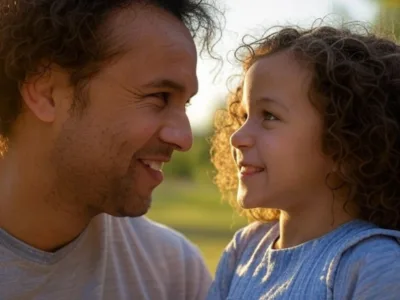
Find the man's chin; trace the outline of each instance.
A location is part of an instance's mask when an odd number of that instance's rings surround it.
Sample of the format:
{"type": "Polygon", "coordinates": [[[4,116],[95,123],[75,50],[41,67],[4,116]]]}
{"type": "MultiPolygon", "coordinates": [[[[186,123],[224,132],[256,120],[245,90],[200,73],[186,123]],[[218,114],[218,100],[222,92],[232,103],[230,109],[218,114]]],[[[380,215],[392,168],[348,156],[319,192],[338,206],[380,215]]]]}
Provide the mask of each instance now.
{"type": "Polygon", "coordinates": [[[149,198],[145,200],[141,200],[140,203],[135,203],[132,205],[125,205],[122,207],[115,208],[113,211],[107,212],[106,213],[113,216],[118,217],[139,217],[145,215],[149,210],[151,206],[151,197],[149,197],[149,198]]]}
{"type": "Polygon", "coordinates": [[[123,210],[119,210],[115,212],[105,212],[108,214],[115,217],[132,217],[130,218],[140,217],[146,214],[149,210],[149,208],[145,209],[137,210],[133,211],[123,210]]]}

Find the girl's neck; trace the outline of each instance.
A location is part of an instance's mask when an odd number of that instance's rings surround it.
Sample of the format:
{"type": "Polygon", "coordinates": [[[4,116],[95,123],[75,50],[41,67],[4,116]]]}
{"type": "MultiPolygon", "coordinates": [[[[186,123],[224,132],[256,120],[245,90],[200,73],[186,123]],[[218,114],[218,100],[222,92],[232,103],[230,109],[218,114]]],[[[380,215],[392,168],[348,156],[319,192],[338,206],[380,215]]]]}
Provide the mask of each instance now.
{"type": "Polygon", "coordinates": [[[274,249],[281,249],[293,247],[318,238],[334,230],[338,227],[356,218],[354,213],[351,214],[343,210],[343,203],[338,203],[333,208],[327,209],[315,207],[311,209],[300,211],[291,212],[281,211],[279,222],[279,228],[280,232],[279,237],[273,246],[274,249]]]}

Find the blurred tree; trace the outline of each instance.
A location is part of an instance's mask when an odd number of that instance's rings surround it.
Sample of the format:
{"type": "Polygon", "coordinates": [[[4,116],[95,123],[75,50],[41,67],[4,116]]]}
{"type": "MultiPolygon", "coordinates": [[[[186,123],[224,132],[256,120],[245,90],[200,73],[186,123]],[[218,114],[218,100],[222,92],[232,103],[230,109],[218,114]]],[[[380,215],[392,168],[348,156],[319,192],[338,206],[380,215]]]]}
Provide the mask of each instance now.
{"type": "MultiPolygon", "coordinates": [[[[209,140],[214,131],[213,124],[213,117],[210,117],[210,121],[206,125],[204,130],[195,133],[192,148],[187,152],[182,153],[182,152],[175,151],[172,159],[170,163],[166,164],[164,171],[165,175],[170,178],[180,179],[194,181],[192,180],[201,181],[211,181],[213,176],[214,169],[210,159],[210,144],[209,140]]],[[[215,103],[215,111],[210,111],[210,116],[213,116],[216,110],[224,109],[226,105],[226,100],[218,99],[215,103]]]]}
{"type": "Polygon", "coordinates": [[[193,145],[190,151],[186,152],[174,152],[173,157],[170,163],[166,164],[164,171],[167,177],[187,180],[210,179],[210,172],[212,172],[212,165],[210,161],[210,156],[209,152],[210,146],[208,140],[209,135],[195,135],[194,138],[193,145]]]}
{"type": "Polygon", "coordinates": [[[376,31],[387,36],[394,38],[398,40],[400,36],[400,0],[370,0],[378,5],[378,13],[374,23],[376,31]]]}
{"type": "Polygon", "coordinates": [[[347,22],[351,20],[350,11],[349,13],[348,7],[343,4],[342,2],[334,1],[332,3],[332,11],[334,15],[340,17],[341,20],[339,21],[343,22],[347,22]]]}

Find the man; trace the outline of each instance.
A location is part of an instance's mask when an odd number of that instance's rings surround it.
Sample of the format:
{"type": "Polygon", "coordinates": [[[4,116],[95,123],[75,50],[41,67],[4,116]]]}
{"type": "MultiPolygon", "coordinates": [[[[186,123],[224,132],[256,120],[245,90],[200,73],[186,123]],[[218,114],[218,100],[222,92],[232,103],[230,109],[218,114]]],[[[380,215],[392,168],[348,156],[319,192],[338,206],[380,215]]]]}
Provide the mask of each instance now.
{"type": "Polygon", "coordinates": [[[210,283],[210,278],[197,249],[179,234],[142,217],[150,207],[152,190],[162,182],[162,165],[169,161],[174,150],[187,151],[191,147],[192,135],[185,109],[187,102],[197,92],[196,51],[192,36],[199,27],[207,38],[205,44],[206,48],[215,31],[209,4],[186,0],[177,1],[137,0],[81,0],[12,0],[0,2],[0,128],[3,149],[0,165],[0,299],[116,299],[187,300],[204,298],[210,283]]]}

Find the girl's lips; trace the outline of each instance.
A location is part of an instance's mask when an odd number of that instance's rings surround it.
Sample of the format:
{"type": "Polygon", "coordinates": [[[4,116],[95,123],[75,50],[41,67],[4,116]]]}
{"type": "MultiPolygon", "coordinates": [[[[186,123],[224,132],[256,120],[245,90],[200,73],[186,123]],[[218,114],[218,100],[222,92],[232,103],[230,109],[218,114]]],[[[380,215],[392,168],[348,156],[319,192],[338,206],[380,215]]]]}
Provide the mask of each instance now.
{"type": "Polygon", "coordinates": [[[239,175],[241,178],[250,177],[250,176],[258,174],[265,171],[265,168],[251,165],[241,165],[239,171],[239,175]]]}
{"type": "Polygon", "coordinates": [[[250,174],[258,173],[264,171],[264,168],[253,166],[241,166],[240,171],[241,174],[252,175],[250,174]]]}

